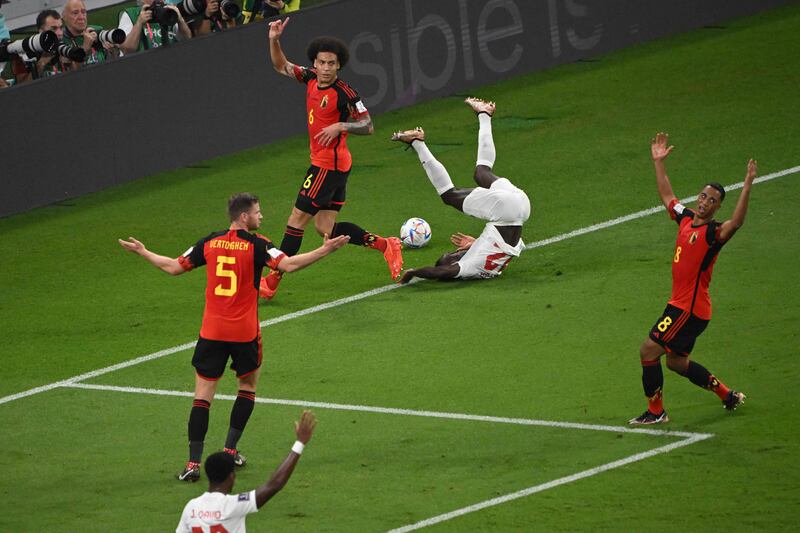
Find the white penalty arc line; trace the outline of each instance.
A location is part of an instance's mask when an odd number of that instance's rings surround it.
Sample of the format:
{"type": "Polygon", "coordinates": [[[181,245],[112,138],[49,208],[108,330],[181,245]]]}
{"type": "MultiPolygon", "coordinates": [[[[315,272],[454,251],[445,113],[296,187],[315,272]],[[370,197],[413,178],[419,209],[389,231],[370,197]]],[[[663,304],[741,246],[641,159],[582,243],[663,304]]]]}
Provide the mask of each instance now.
{"type": "MultiPolygon", "coordinates": [[[[283,405],[326,409],[433,418],[544,427],[637,434],[662,437],[672,437],[703,440],[714,436],[713,434],[625,427],[621,426],[602,425],[544,420],[468,414],[359,405],[297,400],[278,399],[257,397],[256,403],[283,405]]],[[[164,396],[194,397],[194,392],[157,389],[137,387],[92,384],[84,383],[70,383],[62,386],[71,388],[164,396]]],[[[217,394],[214,399],[235,401],[237,397],[233,395],[217,394]]]]}
{"type": "MultiPolygon", "coordinates": [[[[59,381],[27,390],[0,398],[0,405],[60,387],[76,383],[102,375],[189,349],[195,347],[196,341],[193,341],[136,358],[59,381]]],[[[651,208],[582,228],[526,245],[525,249],[533,249],[617,225],[632,220],[645,217],[663,211],[663,206],[651,208]]],[[[332,308],[396,289],[403,286],[391,284],[354,295],[318,305],[261,322],[259,326],[264,327],[332,308]]],[[[753,183],[760,183],[795,173],[800,172],[800,166],[795,166],[757,178],[753,183]]],[[[743,181],[726,187],[727,190],[734,190],[743,187],[743,181]]],[[[694,196],[680,200],[687,203],[694,200],[694,196]]],[[[412,283],[420,280],[414,279],[412,283]]]]}

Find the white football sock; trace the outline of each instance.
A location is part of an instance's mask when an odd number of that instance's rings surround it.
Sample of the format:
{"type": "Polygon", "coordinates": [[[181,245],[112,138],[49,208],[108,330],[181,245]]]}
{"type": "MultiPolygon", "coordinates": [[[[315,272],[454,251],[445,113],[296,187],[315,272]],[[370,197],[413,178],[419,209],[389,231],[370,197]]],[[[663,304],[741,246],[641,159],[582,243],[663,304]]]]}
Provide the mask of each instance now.
{"type": "Polygon", "coordinates": [[[440,195],[454,187],[451,179],[446,169],[433,155],[423,141],[414,141],[410,144],[415,150],[430,181],[436,190],[438,195],[440,195]]]}
{"type": "Polygon", "coordinates": [[[491,122],[491,117],[485,113],[480,113],[478,116],[479,123],[478,144],[478,148],[476,165],[484,165],[492,168],[494,164],[496,156],[495,147],[493,142],[491,122]]]}

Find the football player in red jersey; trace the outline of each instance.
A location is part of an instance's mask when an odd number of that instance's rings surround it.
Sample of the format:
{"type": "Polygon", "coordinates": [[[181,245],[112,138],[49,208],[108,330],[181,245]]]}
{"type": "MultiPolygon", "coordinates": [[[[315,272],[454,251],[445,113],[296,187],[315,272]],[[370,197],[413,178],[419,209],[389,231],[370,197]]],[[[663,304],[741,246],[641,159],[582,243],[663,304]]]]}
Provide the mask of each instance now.
{"type": "Polygon", "coordinates": [[[743,393],[730,389],[700,364],[689,358],[697,337],[703,332],[711,318],[711,302],[708,289],[714,265],[720,250],[744,223],[752,184],[757,174],[757,162],[749,159],[744,185],[731,219],[721,223],[713,219],[725,196],[725,190],[718,182],[707,183],[698,194],[696,210],[690,210],[680,203],[672,190],[664,162],[674,147],[670,145],[667,133],[658,133],[651,143],[651,153],[654,164],[659,195],[670,216],[679,226],[672,264],[672,294],[664,312],[654,325],[640,349],[643,388],[648,401],[648,409],[641,415],[630,420],[629,424],[658,424],[669,420],[662,401],[663,376],[660,359],[666,352],[667,367],[702,388],[710,390],[718,396],[727,410],[734,410],[746,399],[743,393]]]}
{"type": "Polygon", "coordinates": [[[313,251],[289,257],[276,248],[268,238],[252,232],[259,227],[262,217],[258,197],[247,193],[232,195],[228,203],[229,229],[215,232],[201,239],[177,259],[153,253],[133,237],[118,241],[122,247],[143,257],[154,266],[172,275],[179,275],[201,266],[208,265],[204,315],[192,362],[196,372],[194,400],[188,423],[189,459],[185,468],[177,476],[180,481],[197,481],[200,476],[200,465],[209,418],[209,410],[220,378],[230,356],[238,381],[238,393],[231,412],[229,430],[224,449],[233,456],[237,466],[243,466],[246,460],[237,450],[237,446],[254,406],[256,389],[262,358],[262,346],[257,307],[259,283],[263,267],[267,266],[280,272],[293,272],[306,267],[346,244],[350,237],[342,236],[329,239],[325,234],[323,245],[313,251]]]}
{"type": "MultiPolygon", "coordinates": [[[[373,248],[383,253],[392,277],[396,279],[402,268],[401,241],[395,237],[385,238],[365,230],[352,222],[337,222],[337,215],[345,203],[347,179],[352,165],[352,158],[346,142],[348,134],[369,135],[373,133],[372,119],[356,90],[337,77],[339,70],[344,67],[349,58],[348,49],[342,41],[333,37],[316,37],[309,45],[307,52],[313,68],[302,67],[288,61],[281,48],[280,38],[290,18],[269,23],[270,58],[276,71],[306,85],[306,118],[309,132],[311,165],[305,174],[292,211],[279,249],[291,257],[300,249],[306,225],[313,219],[316,231],[321,235],[349,235],[351,244],[373,248]]],[[[263,298],[272,299],[282,275],[273,269],[261,282],[260,293],[263,298]]]]}

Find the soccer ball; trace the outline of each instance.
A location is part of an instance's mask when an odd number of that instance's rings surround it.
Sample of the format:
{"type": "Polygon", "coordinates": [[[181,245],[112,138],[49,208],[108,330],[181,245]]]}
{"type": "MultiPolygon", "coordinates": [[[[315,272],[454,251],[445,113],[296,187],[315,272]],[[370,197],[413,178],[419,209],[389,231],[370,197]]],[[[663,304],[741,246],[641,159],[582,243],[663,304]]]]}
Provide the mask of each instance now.
{"type": "Polygon", "coordinates": [[[429,224],[422,218],[415,217],[407,220],[402,226],[400,232],[400,237],[404,246],[408,248],[419,248],[425,246],[429,241],[431,237],[431,229],[429,224]]]}

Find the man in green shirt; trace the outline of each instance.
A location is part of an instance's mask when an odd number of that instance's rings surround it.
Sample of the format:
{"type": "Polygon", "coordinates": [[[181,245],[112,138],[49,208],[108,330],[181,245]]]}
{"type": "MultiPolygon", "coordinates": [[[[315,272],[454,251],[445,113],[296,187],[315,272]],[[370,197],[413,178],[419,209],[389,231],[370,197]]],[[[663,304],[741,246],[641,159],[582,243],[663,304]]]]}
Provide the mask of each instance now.
{"type": "Polygon", "coordinates": [[[181,40],[191,39],[192,35],[191,30],[178,9],[175,5],[165,5],[164,9],[173,10],[177,16],[177,23],[169,27],[165,27],[152,21],[152,13],[151,4],[156,0],[139,0],[139,6],[125,9],[120,13],[119,28],[125,30],[127,37],[120,47],[125,55],[138,51],[162,46],[181,40]],[[162,29],[166,29],[166,36],[162,35],[162,29]]]}
{"type": "Polygon", "coordinates": [[[64,25],[62,42],[70,46],[82,47],[87,54],[81,64],[86,65],[100,63],[116,58],[119,53],[118,46],[109,44],[104,45],[97,42],[97,34],[104,28],[96,25],[89,26],[86,6],[84,0],[68,0],[63,9],[62,16],[64,25]]]}

